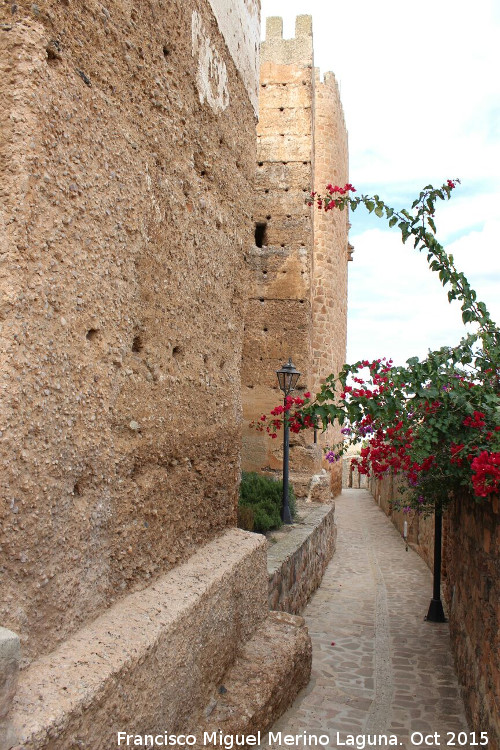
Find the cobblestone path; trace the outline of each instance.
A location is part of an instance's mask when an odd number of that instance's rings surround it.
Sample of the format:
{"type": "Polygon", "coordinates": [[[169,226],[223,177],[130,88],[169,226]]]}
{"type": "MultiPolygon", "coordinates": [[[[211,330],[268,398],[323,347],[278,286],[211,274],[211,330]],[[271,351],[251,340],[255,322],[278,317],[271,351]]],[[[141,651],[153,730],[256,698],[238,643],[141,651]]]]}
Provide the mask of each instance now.
{"type": "MultiPolygon", "coordinates": [[[[424,621],[432,594],[432,579],[429,569],[413,550],[406,552],[403,540],[367,490],[345,490],[336,503],[336,520],[338,528],[337,549],[318,590],[312,598],[304,613],[313,644],[313,664],[311,681],[289,710],[272,728],[273,733],[300,735],[329,735],[328,745],[323,736],[321,745],[330,748],[356,747],[347,735],[362,735],[367,746],[385,747],[384,742],[373,744],[373,735],[385,734],[397,736],[397,746],[407,750],[417,747],[452,748],[450,732],[469,732],[454,671],[447,625],[424,621]]],[[[281,743],[271,741],[266,747],[286,747],[282,738],[281,743]]],[[[315,746],[302,741],[293,746],[315,746]]],[[[460,746],[455,736],[455,748],[460,746]]]]}

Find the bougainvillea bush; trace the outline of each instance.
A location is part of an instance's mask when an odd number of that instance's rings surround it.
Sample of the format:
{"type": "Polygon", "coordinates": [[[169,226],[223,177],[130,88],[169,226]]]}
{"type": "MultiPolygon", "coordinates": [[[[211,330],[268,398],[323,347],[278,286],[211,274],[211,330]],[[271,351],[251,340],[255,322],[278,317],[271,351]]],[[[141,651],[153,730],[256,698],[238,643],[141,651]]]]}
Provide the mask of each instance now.
{"type": "Polygon", "coordinates": [[[398,503],[400,507],[428,512],[441,508],[465,491],[472,493],[478,501],[488,500],[500,491],[500,411],[499,407],[500,349],[500,331],[464,275],[456,269],[453,259],[436,240],[435,204],[450,197],[459,180],[449,180],[439,188],[425,187],[409,209],[393,210],[377,196],[357,195],[351,183],[341,187],[328,185],[325,195],[311,194],[309,204],[322,211],[357,209],[361,204],[401,232],[403,243],[412,238],[416,249],[426,252],[430,269],[438,274],[450,302],[457,299],[461,305],[463,322],[474,324],[472,333],[465,335],[458,345],[431,352],[424,358],[412,357],[401,367],[384,358],[345,365],[340,373],[329,375],[317,396],[307,393],[304,398],[288,397],[284,404],[256,421],[256,427],[275,437],[286,419],[294,432],[320,425],[324,428],[338,420],[342,428],[343,441],[326,452],[326,459],[331,462],[338,460],[350,445],[361,445],[360,456],[353,460],[361,473],[380,477],[390,473],[404,474],[408,486],[398,503]]]}

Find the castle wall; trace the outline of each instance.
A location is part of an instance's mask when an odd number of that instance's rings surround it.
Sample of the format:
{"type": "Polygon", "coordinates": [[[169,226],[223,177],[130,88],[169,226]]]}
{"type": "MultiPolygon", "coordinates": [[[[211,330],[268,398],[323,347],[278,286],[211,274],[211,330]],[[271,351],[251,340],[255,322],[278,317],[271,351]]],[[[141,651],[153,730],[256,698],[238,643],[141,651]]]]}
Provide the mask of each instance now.
{"type": "MultiPolygon", "coordinates": [[[[295,39],[282,39],[282,18],[267,18],[266,40],[261,44],[261,61],[255,216],[257,226],[256,243],[248,254],[249,284],[242,371],[244,421],[243,436],[243,466],[249,470],[280,470],[282,463],[281,439],[271,441],[266,434],[253,431],[245,425],[282,401],[275,372],[290,356],[301,373],[298,392],[316,392],[324,378],[341,367],[345,359],[347,289],[347,216],[317,216],[317,210],[306,205],[311,189],[323,190],[327,182],[337,179],[344,184],[347,180],[347,135],[338,91],[333,75],[328,73],[323,83],[313,65],[313,44],[311,16],[299,16],[296,21],[295,39]]],[[[333,435],[319,436],[318,443],[313,444],[313,434],[291,435],[290,461],[293,473],[310,476],[322,468],[322,448],[333,435]]],[[[339,493],[341,488],[340,475],[335,474],[334,490],[339,493]]]]}
{"type": "Polygon", "coordinates": [[[0,622],[20,635],[25,662],[52,648],[127,594],[142,588],[192,554],[194,550],[235,523],[240,461],[240,372],[243,329],[243,254],[252,241],[251,201],[255,154],[255,116],[250,52],[258,43],[258,7],[249,1],[238,4],[238,24],[248,52],[245,71],[237,67],[206,0],[139,3],[127,0],[108,3],[48,0],[37,5],[21,0],[15,6],[3,3],[0,13],[0,241],[2,253],[0,460],[3,466],[0,544],[1,595],[0,622]]]}

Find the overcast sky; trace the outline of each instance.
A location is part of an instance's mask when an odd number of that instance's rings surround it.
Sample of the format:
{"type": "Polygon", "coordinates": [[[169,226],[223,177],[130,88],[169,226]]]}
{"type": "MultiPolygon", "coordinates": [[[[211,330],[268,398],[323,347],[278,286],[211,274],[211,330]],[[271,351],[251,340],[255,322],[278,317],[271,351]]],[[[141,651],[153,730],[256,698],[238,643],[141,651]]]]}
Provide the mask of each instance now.
{"type": "MultiPolygon", "coordinates": [[[[478,0],[472,5],[462,0],[421,0],[418,4],[402,0],[359,0],[349,3],[262,0],[262,28],[267,16],[280,15],[284,20],[284,37],[293,37],[296,14],[313,15],[315,64],[322,72],[333,71],[339,82],[349,136],[350,180],[361,193],[375,192],[396,208],[406,207],[427,183],[438,185],[450,178],[460,178],[462,182],[449,203],[441,203],[436,218],[439,240],[454,256],[459,269],[464,271],[496,321],[500,321],[500,79],[500,1],[478,0]]],[[[410,356],[425,354],[429,348],[456,344],[464,332],[458,303],[449,304],[437,276],[427,269],[426,258],[413,249],[411,241],[403,245],[396,229],[389,231],[384,223],[360,209],[351,216],[351,242],[355,246],[354,261],[349,266],[348,361],[389,355],[400,365],[410,356]]]]}

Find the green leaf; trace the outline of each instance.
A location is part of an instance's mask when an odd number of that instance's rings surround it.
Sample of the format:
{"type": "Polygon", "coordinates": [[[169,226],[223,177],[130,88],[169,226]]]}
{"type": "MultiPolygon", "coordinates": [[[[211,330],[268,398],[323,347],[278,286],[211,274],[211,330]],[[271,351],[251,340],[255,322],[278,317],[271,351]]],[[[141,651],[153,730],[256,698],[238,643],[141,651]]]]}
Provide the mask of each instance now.
{"type": "Polygon", "coordinates": [[[396,223],[397,225],[398,220],[397,216],[392,216],[392,218],[390,218],[389,225],[390,229],[391,228],[395,226],[396,223]]]}

